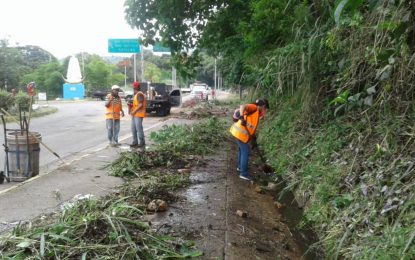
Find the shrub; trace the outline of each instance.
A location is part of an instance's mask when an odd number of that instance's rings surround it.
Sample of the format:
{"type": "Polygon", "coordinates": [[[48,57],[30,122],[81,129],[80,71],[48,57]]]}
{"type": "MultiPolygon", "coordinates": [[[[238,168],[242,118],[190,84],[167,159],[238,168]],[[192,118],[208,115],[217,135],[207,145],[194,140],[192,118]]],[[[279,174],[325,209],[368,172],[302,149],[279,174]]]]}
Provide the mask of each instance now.
{"type": "Polygon", "coordinates": [[[4,90],[0,90],[0,108],[6,110],[10,109],[14,104],[14,98],[11,94],[4,90]]]}
{"type": "Polygon", "coordinates": [[[29,111],[30,103],[31,98],[25,93],[23,92],[18,92],[18,93],[15,97],[15,103],[17,108],[19,108],[20,106],[21,111],[29,111]]]}

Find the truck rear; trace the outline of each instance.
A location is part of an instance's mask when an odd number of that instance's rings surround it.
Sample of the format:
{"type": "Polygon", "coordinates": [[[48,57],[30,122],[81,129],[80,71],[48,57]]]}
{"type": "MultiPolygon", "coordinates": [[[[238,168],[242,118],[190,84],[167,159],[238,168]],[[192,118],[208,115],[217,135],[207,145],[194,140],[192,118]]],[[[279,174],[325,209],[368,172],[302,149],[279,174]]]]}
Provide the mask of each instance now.
{"type": "Polygon", "coordinates": [[[181,93],[179,89],[173,89],[172,85],[167,85],[163,83],[149,83],[144,82],[140,84],[140,90],[145,94],[147,99],[147,103],[146,112],[151,113],[155,112],[159,116],[165,116],[169,114],[172,107],[180,106],[181,102],[181,93]]]}

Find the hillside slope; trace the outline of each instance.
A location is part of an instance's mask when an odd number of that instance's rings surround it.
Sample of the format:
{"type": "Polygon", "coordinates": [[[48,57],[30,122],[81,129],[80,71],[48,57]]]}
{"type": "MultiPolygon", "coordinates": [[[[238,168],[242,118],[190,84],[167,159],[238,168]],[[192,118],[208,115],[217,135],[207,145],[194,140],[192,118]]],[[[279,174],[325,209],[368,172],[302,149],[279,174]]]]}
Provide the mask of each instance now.
{"type": "Polygon", "coordinates": [[[415,235],[414,149],[415,123],[414,100],[414,51],[413,4],[402,1],[376,1],[376,6],[362,5],[348,11],[338,25],[330,28],[317,25],[311,37],[298,39],[269,53],[267,66],[257,68],[261,76],[256,90],[251,93],[252,97],[260,95],[270,96],[273,106],[262,128],[260,140],[266,152],[268,161],[276,170],[277,174],[289,183],[287,189],[295,191],[306,212],[304,223],[311,223],[319,234],[321,242],[318,246],[323,247],[329,258],[380,259],[415,259],[414,239],[415,235]]]}

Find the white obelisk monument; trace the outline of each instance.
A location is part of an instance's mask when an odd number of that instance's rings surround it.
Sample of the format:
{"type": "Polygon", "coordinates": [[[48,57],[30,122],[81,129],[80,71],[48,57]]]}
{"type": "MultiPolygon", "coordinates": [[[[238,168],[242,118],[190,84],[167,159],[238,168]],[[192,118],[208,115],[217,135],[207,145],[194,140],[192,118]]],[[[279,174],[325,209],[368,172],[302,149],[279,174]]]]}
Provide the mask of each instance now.
{"type": "Polygon", "coordinates": [[[84,79],[82,77],[80,68],[78,60],[75,56],[71,56],[70,60],[69,60],[67,73],[66,78],[64,78],[65,82],[63,85],[63,98],[66,99],[71,99],[80,100],[84,99],[85,93],[85,88],[83,82],[84,79]]]}

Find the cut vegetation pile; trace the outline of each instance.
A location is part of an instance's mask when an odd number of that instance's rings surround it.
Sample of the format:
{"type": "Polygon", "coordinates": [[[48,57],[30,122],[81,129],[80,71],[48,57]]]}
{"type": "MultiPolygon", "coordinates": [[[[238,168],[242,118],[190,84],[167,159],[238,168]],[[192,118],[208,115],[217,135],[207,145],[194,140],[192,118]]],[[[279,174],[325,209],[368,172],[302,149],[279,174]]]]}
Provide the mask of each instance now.
{"type": "MultiPolygon", "coordinates": [[[[206,118],[214,116],[218,116],[221,117],[226,115],[230,113],[229,104],[230,106],[229,102],[226,102],[215,100],[211,100],[213,101],[205,102],[201,102],[197,103],[194,107],[188,109],[184,108],[176,117],[190,119],[197,119],[206,118]]],[[[236,106],[238,104],[239,106],[239,100],[236,104],[236,100],[229,101],[236,106]]]]}
{"type": "Polygon", "coordinates": [[[223,122],[214,118],[191,126],[174,126],[167,127],[151,136],[157,144],[154,150],[143,153],[139,156],[136,152],[124,152],[110,167],[111,175],[127,177],[127,182],[118,192],[101,199],[89,199],[78,202],[52,217],[14,228],[12,232],[0,237],[0,258],[5,259],[144,259],[177,258],[199,256],[203,253],[194,249],[192,242],[183,240],[179,237],[162,236],[147,222],[143,220],[143,216],[147,214],[147,205],[151,200],[162,199],[172,203],[176,198],[172,191],[185,186],[189,184],[188,172],[176,170],[190,166],[193,162],[189,159],[212,152],[223,137],[223,122]],[[140,181],[132,180],[135,176],[140,176],[140,181]]]}

